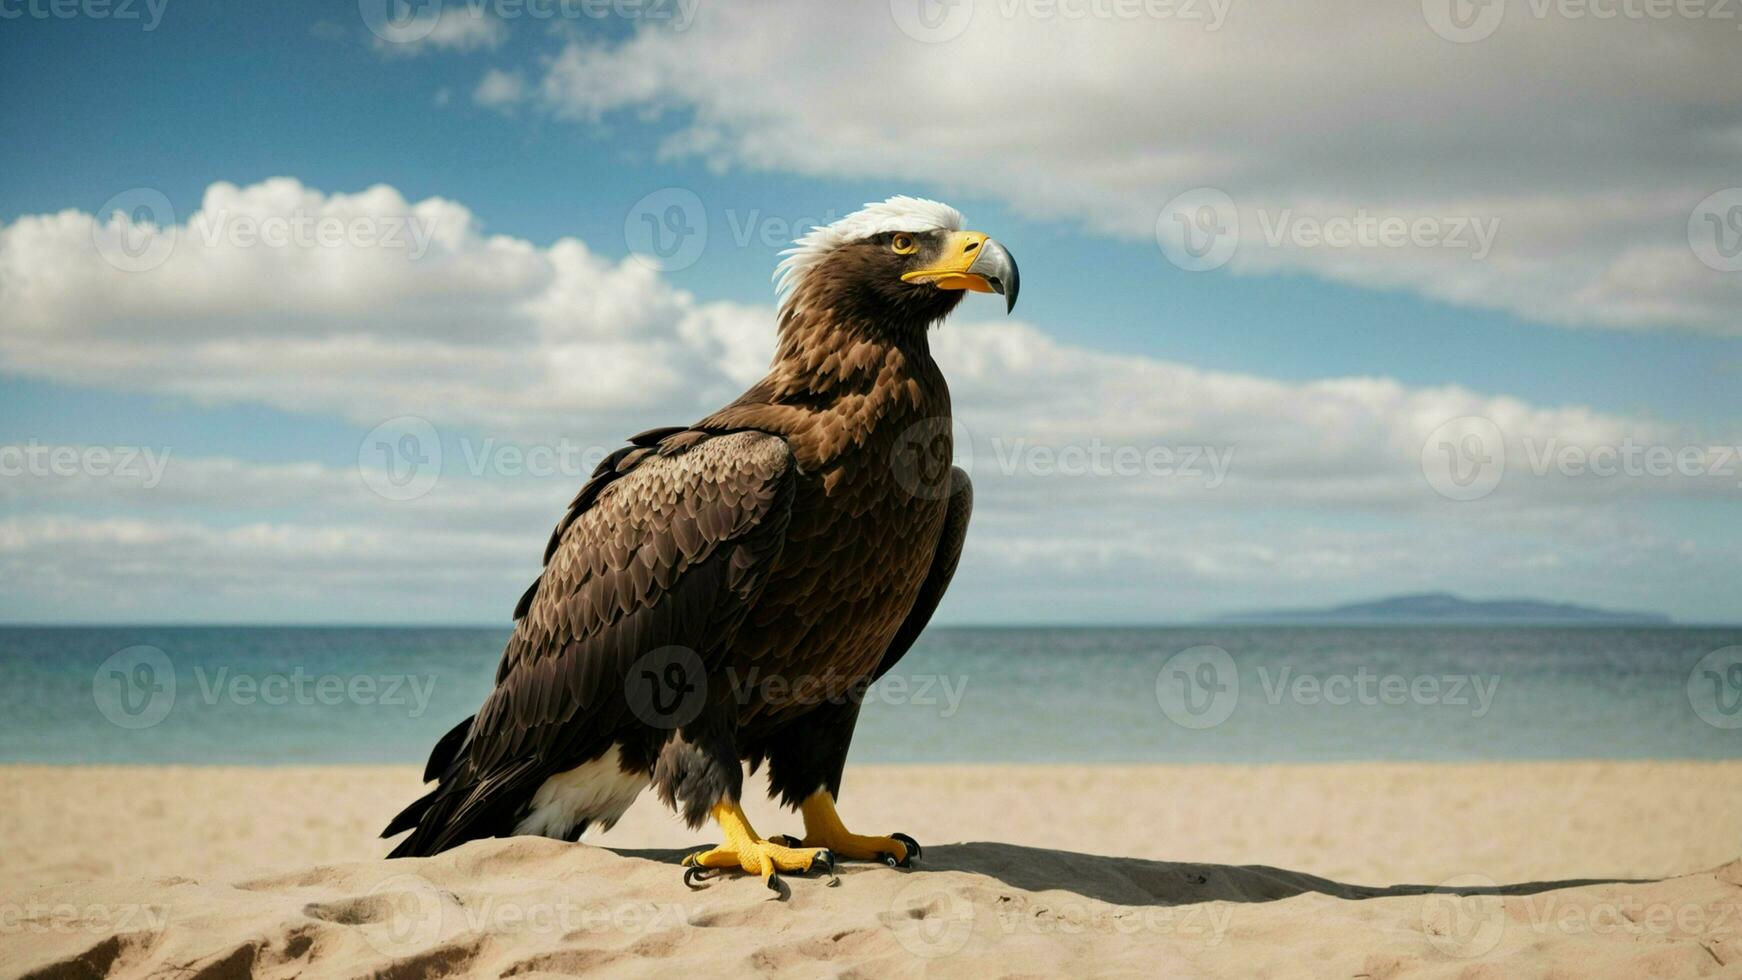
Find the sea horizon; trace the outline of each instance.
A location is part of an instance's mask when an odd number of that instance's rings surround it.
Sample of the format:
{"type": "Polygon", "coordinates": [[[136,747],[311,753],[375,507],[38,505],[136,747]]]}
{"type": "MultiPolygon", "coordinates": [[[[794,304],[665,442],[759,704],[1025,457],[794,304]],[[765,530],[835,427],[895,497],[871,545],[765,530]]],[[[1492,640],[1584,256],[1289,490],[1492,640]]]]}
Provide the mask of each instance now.
{"type": "MultiPolygon", "coordinates": [[[[1724,626],[1591,624],[1322,625],[1192,623],[1168,626],[949,626],[930,629],[894,672],[867,692],[852,759],[856,763],[1262,763],[1612,759],[1728,759],[1742,757],[1742,709],[1726,670],[1742,645],[1742,628],[1724,626]]],[[[68,625],[0,626],[0,666],[11,681],[0,694],[0,763],[173,765],[419,764],[440,734],[475,710],[488,691],[508,626],[273,625],[68,625]]],[[[746,675],[730,683],[765,686],[770,679],[746,675]]]]}

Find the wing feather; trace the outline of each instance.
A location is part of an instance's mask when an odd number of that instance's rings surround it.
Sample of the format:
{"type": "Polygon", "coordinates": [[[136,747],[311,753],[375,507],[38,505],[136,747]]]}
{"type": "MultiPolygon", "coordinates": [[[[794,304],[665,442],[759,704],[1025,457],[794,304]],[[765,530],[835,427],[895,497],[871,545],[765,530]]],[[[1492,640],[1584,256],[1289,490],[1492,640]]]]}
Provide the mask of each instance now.
{"type": "Polygon", "coordinates": [[[936,545],[931,565],[912,606],[890,643],[871,679],[876,680],[886,673],[903,657],[926,627],[950,584],[962,553],[972,509],[973,491],[968,474],[958,466],[952,469],[951,496],[945,522],[936,545]]]}
{"type": "Polygon", "coordinates": [[[542,779],[586,761],[635,720],[628,712],[623,683],[636,659],[650,651],[673,645],[689,647],[709,669],[716,667],[783,543],[796,481],[792,451],[780,437],[757,431],[715,433],[678,429],[645,432],[602,462],[557,526],[540,577],[516,605],[517,623],[498,666],[496,686],[465,731],[463,744],[444,738],[444,750],[453,755],[435,792],[393,821],[397,827],[416,817],[416,830],[393,854],[433,853],[475,837],[505,832],[542,779]]]}

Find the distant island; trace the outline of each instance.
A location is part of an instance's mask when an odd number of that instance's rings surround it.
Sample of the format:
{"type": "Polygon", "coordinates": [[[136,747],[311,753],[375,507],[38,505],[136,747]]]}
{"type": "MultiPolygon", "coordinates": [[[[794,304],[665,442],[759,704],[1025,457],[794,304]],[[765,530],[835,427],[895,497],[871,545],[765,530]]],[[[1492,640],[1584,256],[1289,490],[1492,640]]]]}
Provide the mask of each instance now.
{"type": "Polygon", "coordinates": [[[1447,592],[1400,595],[1326,608],[1261,610],[1216,616],[1217,623],[1292,623],[1315,624],[1403,623],[1633,624],[1660,625],[1672,623],[1670,616],[1648,612],[1608,610],[1572,604],[1526,599],[1470,600],[1447,592]]]}

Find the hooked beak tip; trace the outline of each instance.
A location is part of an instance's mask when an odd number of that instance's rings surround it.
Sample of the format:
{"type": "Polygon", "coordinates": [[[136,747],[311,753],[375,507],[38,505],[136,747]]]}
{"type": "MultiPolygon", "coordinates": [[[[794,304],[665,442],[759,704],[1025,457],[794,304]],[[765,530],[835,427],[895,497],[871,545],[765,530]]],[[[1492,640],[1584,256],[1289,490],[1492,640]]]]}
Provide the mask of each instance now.
{"type": "Polygon", "coordinates": [[[1015,308],[1020,286],[1019,270],[1014,259],[1006,248],[994,240],[987,239],[969,270],[970,274],[979,274],[991,289],[1005,297],[1007,315],[1015,308]]]}

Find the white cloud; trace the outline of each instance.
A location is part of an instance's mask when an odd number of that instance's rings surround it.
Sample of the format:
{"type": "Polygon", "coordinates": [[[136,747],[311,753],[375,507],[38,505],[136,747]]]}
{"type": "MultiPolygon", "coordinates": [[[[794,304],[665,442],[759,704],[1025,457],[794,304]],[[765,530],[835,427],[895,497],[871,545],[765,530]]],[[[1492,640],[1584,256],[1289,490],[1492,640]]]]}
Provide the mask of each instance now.
{"type": "Polygon", "coordinates": [[[686,32],[644,29],[620,43],[572,42],[550,63],[539,94],[554,114],[589,120],[617,111],[678,110],[666,153],[728,165],[830,176],[894,178],[999,198],[1034,216],[1082,221],[1102,233],[1148,242],[1173,197],[1201,186],[1228,192],[1240,217],[1239,246],[1227,268],[1244,273],[1299,270],[1368,287],[1410,290],[1449,302],[1502,310],[1557,324],[1742,333],[1742,275],[1704,266],[1690,246],[1690,217],[1708,195],[1739,184],[1731,163],[1742,143],[1742,85],[1735,20],[1674,18],[1571,19],[1514,3],[1491,38],[1461,45],[1434,34],[1420,4],[1157,4],[1172,16],[1095,16],[1145,6],[972,0],[933,11],[972,11],[960,34],[907,24],[926,44],[899,26],[903,3],[838,6],[783,0],[752,5],[708,5],[686,32]],[[1363,219],[1434,223],[1436,245],[1329,247],[1287,233],[1272,246],[1261,229],[1363,219]],[[1497,232],[1480,259],[1454,227],[1469,218],[1497,232]]]}
{"type": "MultiPolygon", "coordinates": [[[[1064,615],[1132,621],[1174,620],[1274,602],[1326,602],[1396,591],[1451,588],[1477,595],[1534,594],[1621,607],[1666,608],[1692,618],[1733,616],[1731,583],[1739,572],[1735,541],[1672,534],[1627,509],[1538,507],[1521,514],[1439,506],[1380,511],[1352,528],[1337,520],[1278,519],[1276,511],[1236,495],[1104,495],[1093,481],[1037,482],[976,471],[977,504],[969,550],[945,615],[955,621],[1043,620],[1064,615]]],[[[356,469],[306,464],[256,464],[187,455],[173,461],[162,484],[148,490],[122,480],[46,479],[11,484],[0,529],[0,573],[17,586],[0,601],[0,616],[31,619],[419,620],[501,622],[536,569],[545,537],[580,478],[474,477],[456,460],[426,497],[391,501],[371,492],[356,469]]],[[[1371,513],[1359,500],[1347,511],[1371,513]]]]}
{"type": "Polygon", "coordinates": [[[0,229],[0,304],[8,310],[0,357],[8,369],[80,384],[170,392],[213,402],[246,401],[370,422],[408,413],[492,426],[632,425],[654,406],[683,406],[684,415],[700,415],[759,375],[766,362],[765,310],[726,303],[699,303],[634,258],[610,262],[571,238],[541,248],[523,240],[484,234],[466,207],[436,197],[411,204],[390,187],[377,186],[356,194],[325,195],[288,178],[242,187],[218,182],[208,189],[198,211],[158,235],[174,244],[161,264],[145,272],[125,271],[103,260],[92,240],[109,243],[136,233],[123,215],[105,223],[78,211],[24,217],[0,229]]]}
{"type": "Polygon", "coordinates": [[[418,55],[427,50],[466,52],[477,50],[494,50],[506,40],[508,30],[505,23],[481,8],[467,3],[442,5],[438,13],[421,12],[416,19],[406,24],[384,27],[376,36],[373,43],[375,50],[387,56],[405,57],[418,55]]]}
{"type": "Polygon", "coordinates": [[[493,534],[426,527],[414,536],[361,525],[319,525],[259,522],[229,528],[193,520],[168,521],[35,515],[0,519],[0,569],[11,580],[31,583],[4,602],[8,617],[27,620],[67,618],[82,621],[160,621],[189,615],[229,622],[341,619],[377,621],[405,617],[442,622],[506,620],[512,596],[488,606],[467,601],[467,589],[500,587],[515,578],[530,582],[522,550],[493,534]]]}
{"type": "Polygon", "coordinates": [[[1596,412],[1581,406],[1544,407],[1452,386],[1413,389],[1386,377],[1288,382],[1070,346],[1026,324],[1007,323],[948,325],[935,336],[935,353],[950,379],[960,434],[972,435],[975,475],[1043,478],[1008,481],[1045,501],[1055,497],[1063,480],[1078,494],[1124,499],[1127,506],[1191,500],[1223,507],[1308,506],[1373,511],[1454,509],[1463,504],[1440,495],[1424,470],[1423,451],[1439,429],[1459,419],[1489,419],[1496,434],[1476,448],[1493,454],[1499,483],[1481,499],[1489,511],[1574,506],[1647,498],[1733,500],[1742,494],[1742,431],[1705,432],[1663,422],[1596,412]],[[1143,455],[1154,449],[1204,450],[1192,461],[1177,453],[1147,460],[1143,455]],[[1220,480],[1215,472],[1217,459],[1230,459],[1220,480]],[[1063,463],[1055,457],[1067,449],[1076,454],[1063,463]]]}
{"type": "Polygon", "coordinates": [[[517,72],[508,72],[496,69],[489,69],[481,79],[473,94],[473,98],[476,103],[486,107],[500,110],[509,108],[519,103],[525,97],[525,78],[517,72]]]}
{"type": "MultiPolygon", "coordinates": [[[[157,268],[126,273],[103,259],[94,243],[128,231],[77,211],[26,217],[0,228],[0,370],[78,384],[180,395],[215,404],[252,403],[349,420],[355,428],[321,458],[366,458],[365,434],[387,418],[424,416],[442,432],[441,478],[426,495],[405,503],[383,499],[356,468],[212,458],[198,446],[174,446],[159,483],[29,469],[25,443],[0,444],[0,565],[25,586],[0,613],[78,609],[74,596],[125,595],[124,619],[170,592],[242,616],[306,607],[317,618],[321,594],[356,605],[355,618],[500,618],[534,571],[546,532],[598,456],[632,432],[703,416],[759,377],[773,348],[772,306],[699,302],[635,259],[611,262],[572,238],[545,245],[484,233],[466,207],[437,198],[410,203],[389,186],[330,195],[278,178],[248,187],[213,184],[157,268]],[[424,251],[381,246],[391,220],[420,224],[424,251]],[[230,228],[271,228],[285,226],[285,244],[239,243],[230,228]],[[321,227],[343,231],[322,245],[321,227]]],[[[1680,533],[1664,507],[1733,507],[1742,461],[1720,455],[1742,432],[1710,432],[1573,406],[1549,407],[1453,387],[1412,388],[1385,377],[1282,381],[1076,347],[1020,321],[976,322],[975,298],[933,340],[951,384],[978,493],[974,546],[952,617],[973,620],[1046,605],[1050,589],[1087,614],[1163,620],[1253,604],[1252,595],[1348,598],[1410,586],[1549,593],[1550,597],[1670,608],[1717,618],[1742,556],[1728,532],[1680,533]],[[1447,500],[1423,469],[1423,449],[1441,425],[1464,416],[1492,420],[1500,439],[1476,448],[1504,461],[1504,474],[1481,500],[1447,500]],[[1700,472],[1592,474],[1593,453],[1632,445],[1694,454],[1700,472]],[[1560,459],[1565,446],[1584,456],[1581,470],[1560,459]]]]}

